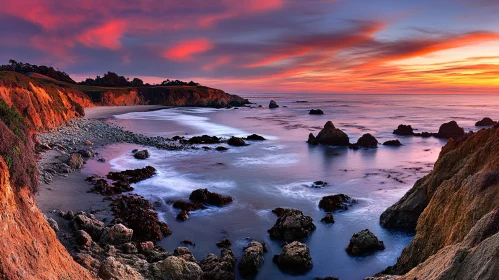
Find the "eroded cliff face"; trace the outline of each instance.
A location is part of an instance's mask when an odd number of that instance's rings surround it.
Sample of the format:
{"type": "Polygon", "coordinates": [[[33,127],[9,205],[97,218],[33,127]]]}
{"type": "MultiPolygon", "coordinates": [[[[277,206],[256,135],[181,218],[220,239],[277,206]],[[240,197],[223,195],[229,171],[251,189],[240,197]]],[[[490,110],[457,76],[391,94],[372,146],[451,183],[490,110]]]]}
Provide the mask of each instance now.
{"type": "Polygon", "coordinates": [[[432,172],[418,181],[412,189],[398,202],[383,213],[381,217],[381,224],[388,228],[411,230],[415,228],[416,234],[412,242],[404,251],[394,267],[389,268],[386,272],[392,274],[406,274],[403,279],[467,279],[493,279],[490,275],[498,275],[499,247],[499,126],[482,130],[456,141],[451,139],[442,150],[432,172]],[[481,275],[481,277],[466,278],[466,276],[481,275]]]}

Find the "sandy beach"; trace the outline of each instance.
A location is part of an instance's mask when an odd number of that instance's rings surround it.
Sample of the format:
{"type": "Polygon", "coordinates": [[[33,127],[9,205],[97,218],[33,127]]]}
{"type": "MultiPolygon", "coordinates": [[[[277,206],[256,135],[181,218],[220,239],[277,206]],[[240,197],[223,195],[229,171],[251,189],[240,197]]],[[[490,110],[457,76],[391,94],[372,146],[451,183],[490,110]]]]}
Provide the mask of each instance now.
{"type": "Polygon", "coordinates": [[[131,112],[139,112],[157,110],[171,108],[167,106],[155,105],[136,105],[134,106],[100,106],[85,108],[85,117],[89,119],[102,119],[109,118],[115,115],[128,113],[131,112]]]}

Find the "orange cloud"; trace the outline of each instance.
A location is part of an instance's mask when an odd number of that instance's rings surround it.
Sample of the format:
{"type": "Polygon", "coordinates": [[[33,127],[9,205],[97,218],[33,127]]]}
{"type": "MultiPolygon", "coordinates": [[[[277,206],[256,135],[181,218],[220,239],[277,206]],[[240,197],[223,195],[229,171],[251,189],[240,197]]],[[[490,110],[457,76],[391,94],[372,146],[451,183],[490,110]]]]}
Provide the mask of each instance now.
{"type": "Polygon", "coordinates": [[[213,45],[208,39],[204,38],[197,38],[199,39],[194,39],[183,41],[178,43],[172,47],[164,51],[162,55],[165,58],[176,61],[187,61],[192,60],[195,54],[202,53],[212,49],[213,45]]]}
{"type": "Polygon", "coordinates": [[[289,53],[285,53],[273,55],[262,60],[249,64],[242,66],[245,68],[249,68],[265,66],[272,63],[283,60],[291,58],[305,55],[311,52],[314,49],[311,47],[303,47],[295,50],[290,50],[290,52],[289,53]]]}
{"type": "Polygon", "coordinates": [[[82,34],[78,37],[78,41],[85,45],[89,47],[96,48],[103,48],[112,50],[116,50],[120,49],[122,45],[120,39],[122,37],[126,24],[126,22],[122,20],[112,20],[101,26],[87,30],[82,34]]]}
{"type": "Polygon", "coordinates": [[[231,56],[222,56],[218,58],[213,62],[205,65],[201,68],[205,71],[209,71],[213,70],[213,69],[226,64],[230,62],[231,58],[231,56]]]}

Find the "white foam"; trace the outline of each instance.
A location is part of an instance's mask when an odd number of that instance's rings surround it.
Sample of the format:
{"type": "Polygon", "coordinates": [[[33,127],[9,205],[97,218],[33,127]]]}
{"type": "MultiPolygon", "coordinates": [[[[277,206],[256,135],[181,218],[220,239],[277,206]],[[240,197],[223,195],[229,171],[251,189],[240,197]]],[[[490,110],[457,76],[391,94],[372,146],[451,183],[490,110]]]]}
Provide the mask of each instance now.
{"type": "Polygon", "coordinates": [[[287,154],[270,155],[262,157],[243,157],[239,158],[235,161],[234,165],[239,167],[253,165],[262,165],[283,166],[287,166],[296,164],[299,160],[298,154],[290,153],[285,153],[287,154]]]}
{"type": "Polygon", "coordinates": [[[288,197],[292,199],[303,200],[307,200],[313,202],[321,198],[324,194],[316,189],[312,189],[306,186],[310,184],[310,182],[295,182],[288,184],[276,185],[271,187],[269,186],[265,186],[261,189],[266,192],[270,192],[275,195],[288,197]]]}
{"type": "MultiPolygon", "coordinates": [[[[269,146],[262,148],[265,150],[273,151],[280,150],[284,149],[286,147],[283,145],[271,145],[273,146],[269,146]]],[[[272,138],[271,140],[273,140],[272,138]]]]}

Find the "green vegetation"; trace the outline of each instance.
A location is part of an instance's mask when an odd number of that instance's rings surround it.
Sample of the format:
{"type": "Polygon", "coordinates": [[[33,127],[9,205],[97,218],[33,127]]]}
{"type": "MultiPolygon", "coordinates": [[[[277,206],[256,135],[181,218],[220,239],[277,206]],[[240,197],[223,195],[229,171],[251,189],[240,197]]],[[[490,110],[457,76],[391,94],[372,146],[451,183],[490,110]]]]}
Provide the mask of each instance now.
{"type": "Polygon", "coordinates": [[[7,65],[0,65],[0,71],[13,71],[24,74],[31,73],[38,73],[47,76],[56,80],[62,81],[75,84],[75,82],[68,74],[64,72],[57,69],[57,70],[52,67],[42,65],[40,66],[32,64],[20,62],[11,59],[7,65]]]}
{"type": "Polygon", "coordinates": [[[24,142],[27,136],[27,124],[25,118],[18,114],[18,113],[14,107],[10,107],[2,100],[0,100],[0,120],[4,122],[15,135],[20,137],[24,142]]]}

